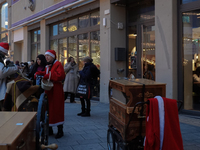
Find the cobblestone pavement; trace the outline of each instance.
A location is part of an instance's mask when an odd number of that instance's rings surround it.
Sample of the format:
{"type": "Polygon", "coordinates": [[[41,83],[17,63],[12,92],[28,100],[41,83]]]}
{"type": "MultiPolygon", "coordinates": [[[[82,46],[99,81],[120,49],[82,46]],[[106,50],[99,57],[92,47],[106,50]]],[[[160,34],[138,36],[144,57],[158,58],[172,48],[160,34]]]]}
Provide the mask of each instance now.
{"type": "MultiPolygon", "coordinates": [[[[66,99],[65,108],[65,117],[64,132],[64,136],[59,139],[55,139],[54,136],[49,136],[49,143],[57,143],[59,147],[58,150],[107,150],[107,138],[108,120],[109,104],[101,103],[97,101],[91,101],[91,117],[81,117],[76,115],[81,111],[80,101],[75,101],[78,103],[70,103],[66,99]]],[[[195,116],[191,116],[180,114],[179,117],[181,130],[183,141],[184,146],[184,150],[200,150],[200,117],[195,116]]],[[[57,133],[57,127],[53,127],[54,133],[57,133]]]]}
{"type": "Polygon", "coordinates": [[[179,117],[180,124],[182,136],[183,140],[184,150],[200,150],[200,117],[196,116],[192,116],[180,114],[179,117]]]}

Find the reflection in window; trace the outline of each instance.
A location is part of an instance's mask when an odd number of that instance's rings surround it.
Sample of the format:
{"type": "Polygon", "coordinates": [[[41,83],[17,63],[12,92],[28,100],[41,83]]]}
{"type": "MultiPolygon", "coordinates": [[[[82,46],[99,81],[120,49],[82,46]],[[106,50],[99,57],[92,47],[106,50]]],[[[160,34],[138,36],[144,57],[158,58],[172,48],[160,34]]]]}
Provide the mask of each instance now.
{"type": "Polygon", "coordinates": [[[82,61],[84,57],[89,56],[89,46],[88,33],[84,33],[86,34],[82,34],[78,36],[79,40],[79,69],[82,69],[83,67],[82,61]]]}
{"type": "Polygon", "coordinates": [[[89,15],[84,15],[86,16],[79,17],[79,28],[83,28],[88,27],[89,21],[89,15]]]}
{"type": "Polygon", "coordinates": [[[193,75],[198,67],[200,66],[200,27],[198,15],[200,12],[200,10],[193,12],[187,12],[182,14],[183,18],[182,17],[183,31],[183,48],[184,58],[183,62],[184,74],[184,103],[188,105],[184,105],[184,109],[191,109],[200,110],[199,104],[200,105],[199,97],[200,93],[199,90],[200,90],[199,86],[193,83],[193,75]]]}
{"type": "Polygon", "coordinates": [[[32,44],[31,49],[31,60],[36,60],[37,54],[38,56],[37,51],[37,44],[32,44]]]}
{"type": "Polygon", "coordinates": [[[68,30],[70,32],[76,31],[77,29],[78,22],[77,19],[73,19],[69,21],[69,25],[68,30]]]}
{"type": "Polygon", "coordinates": [[[100,68],[100,31],[94,31],[96,32],[91,32],[91,42],[90,40],[91,48],[91,58],[93,59],[93,63],[99,68],[100,68]]]}
{"type": "Polygon", "coordinates": [[[67,21],[64,22],[59,24],[59,34],[62,34],[67,32],[67,21]]]}
{"type": "Polygon", "coordinates": [[[34,35],[33,33],[34,37],[33,39],[35,43],[36,41],[37,43],[37,31],[34,31],[34,35]]]}
{"type": "Polygon", "coordinates": [[[57,56],[58,56],[58,40],[57,39],[55,40],[51,40],[50,45],[50,49],[55,51],[57,56]]]}
{"type": "Polygon", "coordinates": [[[2,5],[1,12],[1,31],[4,31],[8,29],[8,3],[6,3],[2,5]]]}
{"type": "Polygon", "coordinates": [[[40,46],[40,30],[35,30],[31,31],[31,60],[36,60],[36,57],[41,53],[40,46]]]}
{"type": "Polygon", "coordinates": [[[67,38],[62,38],[64,39],[59,39],[59,46],[58,44],[59,48],[59,54],[58,59],[63,65],[67,63],[67,38]]]}
{"type": "Polygon", "coordinates": [[[69,37],[69,56],[68,57],[72,56],[74,59],[75,60],[77,60],[77,37],[76,36],[73,36],[69,37]]]}
{"type": "Polygon", "coordinates": [[[38,43],[37,46],[37,55],[41,54],[40,43],[38,43]]]}
{"type": "Polygon", "coordinates": [[[100,25],[100,12],[98,11],[99,12],[91,13],[90,19],[91,25],[91,26],[98,25],[100,25]]]}
{"type": "Polygon", "coordinates": [[[51,29],[52,27],[51,32],[52,30],[51,35],[56,36],[54,35],[58,35],[58,25],[56,25],[58,24],[54,25],[51,27],[51,29]]]}
{"type": "Polygon", "coordinates": [[[4,32],[6,33],[2,33],[1,36],[1,42],[8,42],[8,32],[4,32]]]}

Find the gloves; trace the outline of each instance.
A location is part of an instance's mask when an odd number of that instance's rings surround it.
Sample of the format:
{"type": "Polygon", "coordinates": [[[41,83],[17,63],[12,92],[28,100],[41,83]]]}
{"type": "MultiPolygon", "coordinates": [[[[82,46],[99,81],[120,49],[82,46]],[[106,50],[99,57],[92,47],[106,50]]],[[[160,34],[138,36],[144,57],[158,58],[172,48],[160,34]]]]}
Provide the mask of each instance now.
{"type": "Polygon", "coordinates": [[[39,71],[35,73],[34,76],[35,81],[36,80],[36,76],[39,75],[43,75],[42,71],[39,71]]]}
{"type": "Polygon", "coordinates": [[[45,74],[43,78],[44,79],[46,80],[49,79],[49,74],[45,74]]]}

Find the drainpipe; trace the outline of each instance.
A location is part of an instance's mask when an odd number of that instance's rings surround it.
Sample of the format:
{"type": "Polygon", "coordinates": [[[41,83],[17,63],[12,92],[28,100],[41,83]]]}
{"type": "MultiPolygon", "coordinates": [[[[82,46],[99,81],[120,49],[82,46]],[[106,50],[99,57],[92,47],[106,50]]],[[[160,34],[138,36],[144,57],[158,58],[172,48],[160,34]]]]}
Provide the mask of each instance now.
{"type": "MultiPolygon", "coordinates": [[[[40,16],[33,19],[25,22],[21,24],[16,26],[9,29],[7,30],[10,31],[11,31],[17,28],[19,28],[25,26],[30,23],[40,19],[42,19],[57,12],[67,9],[68,8],[69,10],[71,6],[72,7],[75,5],[79,4],[83,2],[85,2],[88,0],[80,0],[78,1],[77,1],[73,3],[69,4],[55,10],[40,16]]],[[[92,2],[96,0],[90,0],[89,2],[82,4],[84,5],[92,2]]]]}

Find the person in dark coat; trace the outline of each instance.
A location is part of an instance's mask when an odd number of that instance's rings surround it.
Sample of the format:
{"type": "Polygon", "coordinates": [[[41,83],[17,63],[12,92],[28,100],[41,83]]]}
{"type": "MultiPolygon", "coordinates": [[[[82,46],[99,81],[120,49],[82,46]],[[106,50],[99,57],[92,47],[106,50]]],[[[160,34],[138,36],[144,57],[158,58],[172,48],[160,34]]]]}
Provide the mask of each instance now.
{"type": "Polygon", "coordinates": [[[44,71],[45,69],[45,67],[47,64],[45,57],[43,54],[39,54],[41,55],[38,55],[36,59],[36,63],[35,63],[31,72],[29,75],[29,77],[32,81],[33,79],[33,85],[37,84],[36,83],[36,80],[34,78],[34,74],[39,71],[44,71]]]}
{"type": "Polygon", "coordinates": [[[80,77],[80,82],[79,82],[80,84],[84,82],[86,82],[88,86],[88,92],[89,90],[87,97],[87,98],[80,97],[81,105],[81,109],[82,109],[81,113],[76,114],[83,117],[90,116],[90,107],[91,105],[90,100],[92,97],[92,87],[93,81],[91,80],[93,76],[93,74],[92,74],[96,66],[92,63],[93,60],[88,56],[87,56],[83,59],[84,67],[82,71],[79,71],[80,77]],[[87,107],[85,110],[85,102],[86,100],[87,107]]]}

